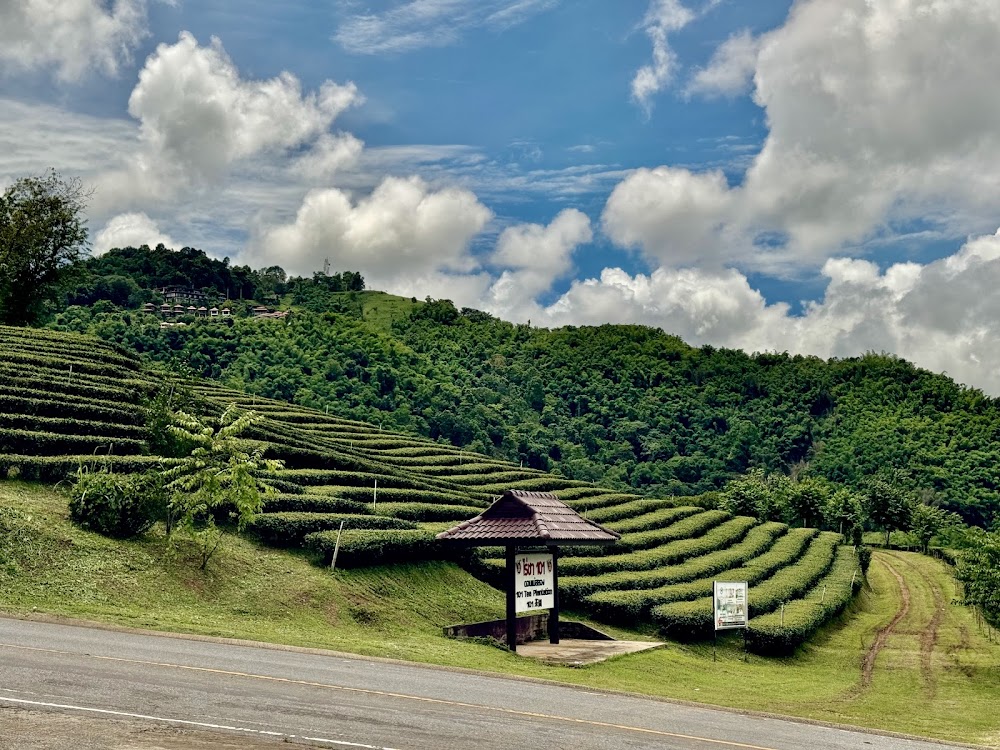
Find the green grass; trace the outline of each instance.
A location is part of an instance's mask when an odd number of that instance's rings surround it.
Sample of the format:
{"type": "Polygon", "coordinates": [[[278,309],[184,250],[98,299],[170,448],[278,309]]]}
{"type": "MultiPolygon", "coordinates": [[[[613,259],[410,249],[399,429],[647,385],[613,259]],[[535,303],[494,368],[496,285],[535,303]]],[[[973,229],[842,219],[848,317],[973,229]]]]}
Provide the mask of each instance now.
{"type": "MultiPolygon", "coordinates": [[[[66,498],[54,490],[17,482],[0,482],[0,611],[19,615],[45,613],[143,628],[241,638],[552,679],[602,689],[612,689],[976,743],[1000,747],[1000,714],[993,709],[1000,691],[1000,639],[988,640],[968,610],[950,604],[956,588],[948,568],[938,561],[910,553],[876,551],[870,574],[871,587],[852,604],[853,614],[828,626],[792,658],[743,657],[738,635],[720,638],[716,661],[710,644],[678,645],[613,660],[581,669],[541,665],[485,644],[448,640],[441,635],[442,625],[503,616],[503,595],[448,563],[424,563],[332,573],[313,564],[305,554],[269,549],[242,538],[231,538],[203,572],[185,553],[170,555],[159,529],[136,541],[116,542],[76,528],[66,520],[66,498]],[[871,687],[862,686],[860,664],[878,629],[888,624],[901,606],[900,591],[888,565],[905,577],[910,596],[909,610],[878,657],[871,687]],[[937,613],[939,617],[931,649],[920,638],[937,613]]],[[[645,637],[614,630],[618,636],[645,637]]]]}

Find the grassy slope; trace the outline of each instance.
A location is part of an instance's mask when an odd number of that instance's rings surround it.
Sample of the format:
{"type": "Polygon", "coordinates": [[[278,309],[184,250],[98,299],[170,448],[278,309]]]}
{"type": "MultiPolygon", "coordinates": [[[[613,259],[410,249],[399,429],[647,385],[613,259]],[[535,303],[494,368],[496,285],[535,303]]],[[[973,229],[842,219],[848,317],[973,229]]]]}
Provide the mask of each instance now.
{"type": "Polygon", "coordinates": [[[967,610],[949,605],[955,586],[947,568],[935,560],[905,553],[877,553],[870,573],[873,590],[859,598],[853,618],[828,628],[793,660],[743,659],[737,637],[720,641],[718,661],[712,661],[712,645],[674,646],[581,669],[538,665],[484,644],[451,642],[440,635],[442,624],[502,615],[502,595],[453,566],[441,563],[327,573],[300,555],[265,548],[243,539],[232,539],[202,574],[185,556],[169,556],[158,531],[137,542],[114,542],[77,529],[66,521],[65,498],[53,490],[12,482],[0,483],[0,611],[21,614],[37,611],[146,628],[246,638],[555,679],[600,688],[616,689],[1000,746],[1000,716],[992,709],[1000,689],[1000,645],[986,639],[967,610]],[[878,656],[871,686],[863,688],[860,665],[864,652],[900,608],[902,594],[889,567],[905,576],[911,605],[878,656]],[[932,643],[919,634],[936,632],[932,643]]]}

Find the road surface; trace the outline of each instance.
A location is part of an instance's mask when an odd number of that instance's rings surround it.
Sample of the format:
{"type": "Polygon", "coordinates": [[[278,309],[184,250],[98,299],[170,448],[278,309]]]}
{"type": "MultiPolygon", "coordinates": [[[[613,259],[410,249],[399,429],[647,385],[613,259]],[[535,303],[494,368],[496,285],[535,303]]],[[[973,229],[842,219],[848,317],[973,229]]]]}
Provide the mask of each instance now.
{"type": "Polygon", "coordinates": [[[876,750],[940,750],[941,745],[622,695],[600,693],[565,686],[316,652],[243,645],[0,618],[0,749],[64,747],[70,735],[76,747],[265,747],[285,740],[320,747],[408,750],[537,748],[585,750],[637,750],[641,748],[688,750],[839,750],[861,748],[876,750]],[[115,745],[112,730],[132,731],[131,739],[115,745]],[[188,739],[171,745],[169,731],[184,734],[188,739]],[[145,745],[133,737],[148,732],[145,745]]]}

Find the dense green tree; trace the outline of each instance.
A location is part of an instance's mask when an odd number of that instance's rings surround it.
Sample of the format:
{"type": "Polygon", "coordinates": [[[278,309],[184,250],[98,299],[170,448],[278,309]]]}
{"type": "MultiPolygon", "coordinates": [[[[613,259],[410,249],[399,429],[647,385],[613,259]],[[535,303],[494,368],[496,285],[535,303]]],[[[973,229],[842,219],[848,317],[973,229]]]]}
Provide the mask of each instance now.
{"type": "Polygon", "coordinates": [[[851,530],[862,525],[863,517],[862,501],[856,492],[845,487],[841,487],[830,493],[823,507],[823,518],[828,528],[838,531],[846,539],[851,530]]]}
{"type": "Polygon", "coordinates": [[[34,322],[43,315],[46,303],[57,299],[68,276],[76,271],[76,264],[87,250],[87,230],[83,213],[88,195],[79,179],[64,179],[53,170],[43,175],[18,179],[0,195],[0,323],[22,325],[34,322]]]}
{"type": "Polygon", "coordinates": [[[885,532],[885,546],[889,546],[891,532],[895,530],[908,530],[911,524],[914,504],[910,494],[899,484],[898,477],[888,479],[881,477],[871,477],[865,481],[863,500],[863,505],[866,516],[876,528],[885,532]]]}
{"type": "Polygon", "coordinates": [[[1000,534],[979,531],[973,534],[970,547],[961,553],[957,568],[957,576],[963,584],[964,592],[963,598],[965,603],[979,608],[983,615],[996,626],[1000,626],[1000,534]]]}

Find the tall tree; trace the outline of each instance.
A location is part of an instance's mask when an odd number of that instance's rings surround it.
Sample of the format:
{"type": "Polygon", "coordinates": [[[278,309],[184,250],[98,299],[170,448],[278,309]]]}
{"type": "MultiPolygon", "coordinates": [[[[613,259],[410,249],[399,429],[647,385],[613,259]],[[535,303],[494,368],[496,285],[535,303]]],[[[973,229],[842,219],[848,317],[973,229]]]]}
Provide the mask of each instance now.
{"type": "Polygon", "coordinates": [[[87,247],[87,230],[83,213],[88,195],[79,180],[63,178],[53,170],[45,174],[21,178],[4,191],[0,199],[0,323],[23,325],[36,321],[44,311],[46,302],[57,297],[62,283],[74,263],[81,258],[87,247]]]}
{"type": "Polygon", "coordinates": [[[891,531],[896,530],[908,530],[911,524],[913,505],[910,495],[900,486],[898,478],[894,476],[888,480],[880,477],[872,478],[865,482],[864,509],[869,520],[885,532],[885,547],[889,546],[891,531]]]}

